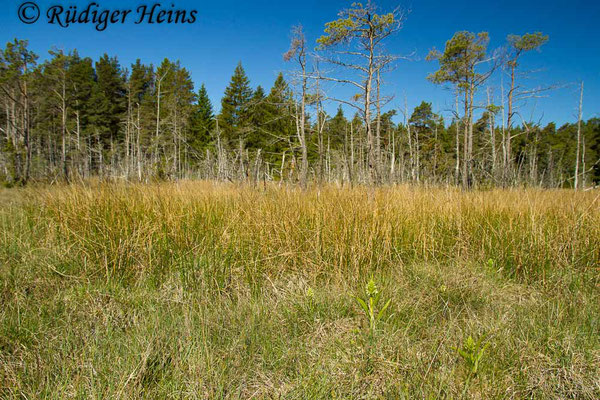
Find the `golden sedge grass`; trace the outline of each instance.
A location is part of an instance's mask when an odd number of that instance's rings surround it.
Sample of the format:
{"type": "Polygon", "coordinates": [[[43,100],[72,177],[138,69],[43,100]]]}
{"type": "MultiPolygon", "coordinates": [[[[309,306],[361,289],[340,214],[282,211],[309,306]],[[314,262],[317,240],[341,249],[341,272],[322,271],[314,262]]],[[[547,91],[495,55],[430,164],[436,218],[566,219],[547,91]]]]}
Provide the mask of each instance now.
{"type": "Polygon", "coordinates": [[[455,189],[404,187],[313,188],[308,190],[271,186],[256,188],[204,182],[146,184],[96,184],[15,189],[0,191],[0,398],[23,398],[457,398],[600,398],[600,300],[600,205],[597,192],[506,190],[464,192],[455,189]],[[356,302],[372,275],[388,306],[374,330],[356,302]],[[469,338],[485,338],[485,347],[475,375],[457,352],[469,338]]]}

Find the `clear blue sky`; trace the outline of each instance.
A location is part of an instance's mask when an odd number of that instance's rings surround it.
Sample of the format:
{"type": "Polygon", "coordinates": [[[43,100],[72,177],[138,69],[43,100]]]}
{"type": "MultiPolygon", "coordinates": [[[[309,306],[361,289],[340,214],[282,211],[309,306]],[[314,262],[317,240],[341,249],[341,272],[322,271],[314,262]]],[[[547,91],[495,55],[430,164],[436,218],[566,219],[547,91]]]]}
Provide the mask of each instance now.
{"type": "MultiPolygon", "coordinates": [[[[349,5],[349,1],[308,0],[297,2],[256,0],[238,1],[229,0],[207,1],[173,0],[161,3],[169,9],[172,3],[177,8],[198,10],[197,23],[189,25],[135,25],[132,18],[125,24],[112,25],[102,32],[97,32],[92,25],[77,25],[66,28],[48,24],[43,15],[37,23],[27,26],[18,20],[17,11],[22,0],[3,0],[0,6],[1,44],[16,38],[29,40],[30,47],[44,59],[52,46],[66,50],[77,49],[81,55],[96,59],[104,53],[118,56],[122,66],[129,66],[137,57],[146,63],[158,64],[165,57],[180,61],[191,73],[197,87],[204,81],[216,109],[220,108],[220,98],[238,61],[242,61],[253,86],[262,85],[268,92],[278,72],[290,69],[281,56],[288,48],[290,26],[300,23],[304,25],[308,41],[312,44],[322,32],[324,23],[336,18],[338,10],[349,5]]],[[[425,78],[437,65],[423,60],[431,47],[443,48],[445,42],[458,30],[489,31],[491,39],[490,49],[502,46],[507,34],[541,31],[551,37],[540,53],[526,54],[522,64],[523,69],[539,70],[527,85],[571,84],[580,80],[585,81],[584,118],[600,117],[600,2],[575,0],[547,1],[519,0],[474,2],[465,0],[438,2],[427,0],[397,2],[382,0],[377,3],[385,10],[398,5],[410,10],[403,29],[389,41],[388,49],[395,54],[416,53],[414,61],[401,61],[396,69],[386,77],[389,90],[397,96],[391,106],[402,107],[405,95],[410,110],[422,100],[433,102],[435,110],[442,111],[452,106],[452,93],[428,82],[425,78]]],[[[531,101],[525,107],[527,116],[545,122],[553,120],[559,124],[575,120],[579,92],[574,84],[548,93],[549,97],[531,101]]],[[[95,0],[103,8],[120,9],[155,3],[147,0],[95,0]]],[[[88,0],[37,0],[42,11],[55,4],[87,6],[88,0]]]]}

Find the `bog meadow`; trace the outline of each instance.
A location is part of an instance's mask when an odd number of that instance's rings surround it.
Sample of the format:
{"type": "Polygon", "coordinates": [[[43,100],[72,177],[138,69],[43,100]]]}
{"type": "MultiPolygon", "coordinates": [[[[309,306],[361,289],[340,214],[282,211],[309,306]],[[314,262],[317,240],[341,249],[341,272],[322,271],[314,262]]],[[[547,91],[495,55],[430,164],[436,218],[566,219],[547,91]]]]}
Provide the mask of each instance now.
{"type": "Polygon", "coordinates": [[[584,111],[587,84],[572,75],[570,84],[531,85],[532,63],[544,66],[544,49],[553,39],[540,31],[510,33],[499,48],[491,48],[489,32],[458,31],[421,55],[428,60],[430,85],[446,88],[447,108],[423,100],[409,110],[406,99],[386,85],[412,56],[389,51],[411,15],[406,9],[353,3],[330,17],[314,38],[300,25],[289,27],[289,47],[277,50],[287,69],[276,74],[272,88],[253,87],[242,63],[237,65],[216,110],[204,84],[194,81],[180,61],[166,59],[155,66],[139,60],[126,67],[109,54],[94,60],[74,50],[52,49],[41,59],[24,39],[11,40],[0,53],[0,363],[0,398],[20,399],[600,399],[600,165],[600,118],[584,111]],[[558,124],[540,115],[531,103],[562,90],[574,92],[573,120],[558,124]]]}

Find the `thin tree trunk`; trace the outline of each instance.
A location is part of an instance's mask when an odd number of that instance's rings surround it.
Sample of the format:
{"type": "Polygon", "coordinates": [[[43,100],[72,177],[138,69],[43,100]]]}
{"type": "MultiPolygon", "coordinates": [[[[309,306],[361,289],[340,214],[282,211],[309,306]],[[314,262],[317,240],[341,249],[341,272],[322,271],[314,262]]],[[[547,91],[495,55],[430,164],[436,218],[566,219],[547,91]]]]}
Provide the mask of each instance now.
{"type": "Polygon", "coordinates": [[[585,191],[586,187],[586,156],[586,152],[585,135],[582,135],[582,187],[585,191]]]}
{"type": "Polygon", "coordinates": [[[355,165],[354,142],[353,122],[351,120],[350,123],[350,164],[349,175],[351,187],[353,185],[354,181],[353,177],[354,165],[355,165]]]}
{"type": "Polygon", "coordinates": [[[582,112],[583,96],[584,84],[582,80],[581,84],[580,95],[579,109],[577,129],[577,137],[576,160],[575,166],[574,189],[578,191],[579,185],[579,172],[580,158],[581,136],[581,130],[582,112]]]}
{"type": "Polygon", "coordinates": [[[140,182],[142,179],[142,163],[141,140],[141,125],[140,110],[140,106],[141,105],[137,104],[137,130],[136,145],[137,149],[136,151],[138,179],[140,182]]]}
{"type": "Polygon", "coordinates": [[[414,156],[415,158],[412,140],[412,136],[409,119],[407,105],[407,100],[405,95],[404,104],[404,123],[407,130],[407,135],[409,150],[409,159],[410,169],[411,181],[414,182],[416,178],[415,173],[415,161],[414,156]]]}
{"type": "Polygon", "coordinates": [[[302,52],[303,61],[301,62],[302,74],[302,90],[300,124],[300,139],[302,159],[301,158],[300,178],[300,182],[302,187],[306,187],[307,182],[308,166],[308,153],[307,148],[305,127],[306,123],[305,118],[306,111],[305,110],[306,104],[307,84],[306,65],[304,53],[304,49],[303,47],[302,52]]]}
{"type": "Polygon", "coordinates": [[[474,182],[473,163],[474,165],[473,154],[473,137],[474,133],[473,124],[474,100],[474,93],[475,91],[474,84],[471,82],[469,89],[470,93],[469,104],[469,115],[468,119],[469,133],[469,138],[468,147],[469,145],[468,154],[468,187],[473,186],[474,182]]]}
{"type": "Polygon", "coordinates": [[[501,83],[502,115],[502,165],[503,185],[507,185],[508,170],[509,166],[507,146],[507,140],[505,108],[504,90],[503,81],[501,83]]]}
{"type": "Polygon", "coordinates": [[[512,178],[512,156],[511,143],[512,135],[511,131],[512,127],[512,120],[514,112],[513,109],[513,103],[515,87],[515,77],[516,61],[511,64],[511,87],[508,94],[508,108],[507,121],[506,148],[506,160],[507,164],[506,172],[507,176],[506,179],[511,180],[512,178]]]}
{"type": "MultiPolygon", "coordinates": [[[[24,135],[25,157],[25,163],[23,176],[22,183],[25,184],[28,182],[30,173],[31,155],[31,149],[30,126],[31,126],[30,115],[29,99],[27,82],[25,79],[24,86],[24,135]]],[[[27,72],[27,64],[25,64],[25,75],[27,72]]]]}
{"type": "Polygon", "coordinates": [[[62,88],[61,105],[61,110],[62,114],[61,121],[61,128],[62,150],[62,159],[63,173],[65,181],[69,183],[69,174],[67,162],[67,134],[66,125],[67,119],[66,98],[66,86],[65,77],[63,76],[62,88]]]}
{"type": "Polygon", "coordinates": [[[459,112],[459,94],[457,90],[456,97],[455,105],[456,111],[456,155],[455,178],[455,184],[458,185],[460,180],[460,120],[458,112],[459,112]]]}
{"type": "Polygon", "coordinates": [[[323,136],[324,120],[324,116],[322,116],[321,103],[320,92],[320,88],[319,83],[320,79],[316,79],[317,111],[317,119],[318,141],[319,165],[319,183],[323,183],[324,167],[324,149],[323,136]]]}
{"type": "Polygon", "coordinates": [[[463,188],[467,188],[469,179],[468,177],[469,165],[469,155],[468,151],[469,147],[468,145],[469,131],[469,120],[468,118],[469,112],[468,91],[469,90],[465,89],[465,93],[464,118],[463,117],[464,123],[463,150],[463,163],[462,180],[462,184],[463,188]]]}
{"type": "Polygon", "coordinates": [[[491,153],[492,168],[491,171],[492,178],[495,184],[496,178],[497,165],[496,152],[496,144],[494,128],[494,115],[491,109],[490,90],[488,86],[487,91],[488,117],[489,131],[490,135],[491,153]]]}
{"type": "Polygon", "coordinates": [[[376,158],[376,172],[378,175],[378,180],[381,181],[382,177],[380,176],[382,171],[381,148],[381,104],[380,89],[381,83],[380,72],[380,68],[377,69],[376,78],[376,129],[375,142],[376,150],[375,154],[376,158]]]}
{"type": "Polygon", "coordinates": [[[374,71],[374,48],[373,37],[369,37],[370,41],[368,61],[368,65],[364,98],[364,118],[368,148],[367,154],[369,171],[369,179],[372,180],[373,176],[373,169],[376,182],[378,178],[375,151],[375,139],[372,132],[371,121],[371,101],[372,83],[374,71]]]}

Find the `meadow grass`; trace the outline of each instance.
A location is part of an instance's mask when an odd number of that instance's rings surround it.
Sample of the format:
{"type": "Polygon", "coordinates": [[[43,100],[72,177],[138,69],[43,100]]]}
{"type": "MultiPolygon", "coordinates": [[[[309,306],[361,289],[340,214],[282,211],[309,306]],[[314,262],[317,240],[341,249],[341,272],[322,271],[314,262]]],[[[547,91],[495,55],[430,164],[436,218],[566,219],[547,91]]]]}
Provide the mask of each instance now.
{"type": "Polygon", "coordinates": [[[93,184],[0,190],[0,398],[202,398],[312,399],[431,398],[600,398],[600,203],[598,192],[523,190],[462,191],[454,189],[403,187],[369,188],[255,188],[205,182],[147,184],[93,184]],[[365,285],[372,276],[384,302],[392,301],[374,330],[355,297],[365,298],[365,285]],[[486,345],[475,374],[456,349],[463,348],[470,336],[486,345]]]}

